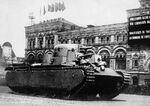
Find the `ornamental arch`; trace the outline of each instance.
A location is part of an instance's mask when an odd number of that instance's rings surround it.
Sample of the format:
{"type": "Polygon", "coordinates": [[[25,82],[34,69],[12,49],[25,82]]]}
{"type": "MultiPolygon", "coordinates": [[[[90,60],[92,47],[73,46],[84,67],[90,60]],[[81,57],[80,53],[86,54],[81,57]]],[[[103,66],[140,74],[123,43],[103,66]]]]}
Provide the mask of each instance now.
{"type": "Polygon", "coordinates": [[[126,54],[126,48],[123,46],[117,46],[117,47],[113,49],[113,51],[112,56],[116,56],[115,55],[118,50],[123,50],[126,54]]]}
{"type": "Polygon", "coordinates": [[[43,64],[46,64],[47,65],[52,63],[53,59],[53,52],[51,51],[46,51],[43,56],[43,64]]]}
{"type": "Polygon", "coordinates": [[[36,60],[35,55],[33,52],[31,52],[27,54],[27,58],[26,59],[29,64],[31,64],[35,63],[36,60]]]}
{"type": "Polygon", "coordinates": [[[88,52],[86,53],[89,53],[96,54],[94,50],[90,49],[86,51],[88,52]]]}
{"type": "Polygon", "coordinates": [[[122,70],[126,69],[126,51],[124,49],[120,48],[119,48],[117,49],[116,49],[114,53],[115,61],[115,69],[124,69],[122,70]]]}
{"type": "Polygon", "coordinates": [[[110,52],[108,50],[104,49],[102,51],[101,49],[98,53],[100,56],[101,54],[102,60],[106,62],[106,67],[110,67],[110,52]]]}
{"type": "Polygon", "coordinates": [[[132,77],[133,85],[138,85],[139,80],[137,76],[134,76],[132,77]]]}
{"type": "Polygon", "coordinates": [[[43,54],[44,53],[40,52],[38,54],[37,52],[36,61],[38,63],[43,63],[43,54]]]}

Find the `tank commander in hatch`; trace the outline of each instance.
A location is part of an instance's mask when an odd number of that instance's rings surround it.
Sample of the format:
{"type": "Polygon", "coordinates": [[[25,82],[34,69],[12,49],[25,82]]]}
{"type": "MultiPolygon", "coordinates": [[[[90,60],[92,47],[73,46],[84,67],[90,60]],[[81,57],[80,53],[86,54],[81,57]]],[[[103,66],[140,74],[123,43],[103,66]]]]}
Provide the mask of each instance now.
{"type": "Polygon", "coordinates": [[[100,55],[95,54],[95,56],[94,54],[91,58],[91,61],[89,62],[94,63],[95,66],[96,64],[96,67],[100,67],[101,70],[104,71],[106,66],[106,62],[102,61],[102,59],[100,55]]]}

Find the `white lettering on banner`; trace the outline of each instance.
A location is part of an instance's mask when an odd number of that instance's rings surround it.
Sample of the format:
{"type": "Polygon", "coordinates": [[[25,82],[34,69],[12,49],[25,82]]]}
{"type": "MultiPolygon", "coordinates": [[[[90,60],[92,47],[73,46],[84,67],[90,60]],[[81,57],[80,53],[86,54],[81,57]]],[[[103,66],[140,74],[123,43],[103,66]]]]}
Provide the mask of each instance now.
{"type": "Polygon", "coordinates": [[[137,35],[141,34],[141,31],[135,31],[133,32],[129,32],[130,35],[137,35]]]}
{"type": "Polygon", "coordinates": [[[142,34],[145,34],[145,31],[142,31],[142,34]]]}
{"type": "Polygon", "coordinates": [[[150,34],[150,30],[145,30],[147,31],[143,30],[141,31],[137,31],[129,32],[130,35],[135,35],[146,34],[150,34]]]}
{"type": "Polygon", "coordinates": [[[150,38],[150,35],[146,35],[146,36],[143,37],[145,38],[150,38]]]}
{"type": "Polygon", "coordinates": [[[130,39],[140,39],[140,36],[132,36],[134,37],[130,37],[130,39]]]}
{"type": "Polygon", "coordinates": [[[135,25],[146,24],[146,21],[137,21],[139,22],[135,22],[135,25]]]}
{"type": "Polygon", "coordinates": [[[147,16],[143,16],[142,19],[149,19],[149,17],[147,16]]]}
{"type": "Polygon", "coordinates": [[[133,25],[135,24],[132,22],[129,23],[131,27],[133,25]]]}
{"type": "Polygon", "coordinates": [[[135,36],[129,37],[129,40],[140,39],[146,39],[150,38],[150,35],[145,35],[141,36],[135,36]]]}
{"type": "Polygon", "coordinates": [[[129,18],[129,21],[133,21],[144,20],[150,19],[150,16],[136,16],[138,17],[133,17],[129,18]]]}
{"type": "Polygon", "coordinates": [[[150,30],[146,30],[146,33],[150,33],[150,30]]]}
{"type": "Polygon", "coordinates": [[[147,24],[150,24],[150,20],[149,21],[148,19],[147,24]]]}
{"type": "Polygon", "coordinates": [[[150,24],[150,20],[146,20],[148,21],[141,21],[133,22],[129,22],[130,27],[131,26],[136,25],[149,24],[150,24]]]}
{"type": "Polygon", "coordinates": [[[135,18],[130,18],[130,21],[134,21],[141,20],[141,17],[133,17],[135,18]]]}
{"type": "Polygon", "coordinates": [[[128,31],[129,35],[129,40],[144,39],[150,39],[150,15],[147,14],[146,16],[146,14],[142,16],[130,17],[129,20],[129,24],[128,22],[129,28],[129,33],[128,31]]]}

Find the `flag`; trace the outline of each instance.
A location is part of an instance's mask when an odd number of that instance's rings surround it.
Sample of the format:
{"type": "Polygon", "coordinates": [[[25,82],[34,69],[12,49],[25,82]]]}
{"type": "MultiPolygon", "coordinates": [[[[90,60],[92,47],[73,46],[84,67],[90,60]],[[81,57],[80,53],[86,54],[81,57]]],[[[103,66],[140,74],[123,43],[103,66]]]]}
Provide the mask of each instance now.
{"type": "Polygon", "coordinates": [[[48,11],[51,12],[52,12],[52,8],[51,5],[48,4],[48,11]]]}
{"type": "Polygon", "coordinates": [[[59,9],[57,10],[61,11],[62,9],[62,4],[60,2],[58,3],[59,9]]]}
{"type": "Polygon", "coordinates": [[[61,9],[63,12],[66,8],[65,7],[64,1],[61,5],[61,9]]]}
{"type": "Polygon", "coordinates": [[[51,4],[51,12],[54,12],[55,10],[55,5],[53,4],[51,4]]]}
{"type": "Polygon", "coordinates": [[[59,5],[56,1],[55,6],[55,11],[56,13],[59,9],[59,5]]]}
{"type": "MultiPolygon", "coordinates": [[[[64,11],[65,10],[65,5],[64,2],[61,3],[61,2],[55,2],[55,4],[51,4],[52,5],[48,4],[48,12],[57,12],[57,11],[64,11]]],[[[45,9],[44,10],[45,12],[44,13],[46,13],[45,9]]],[[[45,8],[45,7],[44,7],[45,8]]]]}
{"type": "Polygon", "coordinates": [[[43,11],[43,15],[47,14],[46,13],[46,10],[44,5],[43,11]]]}

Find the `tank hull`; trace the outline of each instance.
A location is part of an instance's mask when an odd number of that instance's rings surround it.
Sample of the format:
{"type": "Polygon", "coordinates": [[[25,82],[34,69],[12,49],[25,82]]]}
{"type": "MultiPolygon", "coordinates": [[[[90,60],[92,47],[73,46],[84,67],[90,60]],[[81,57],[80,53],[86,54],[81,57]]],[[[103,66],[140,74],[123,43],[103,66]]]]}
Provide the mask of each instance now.
{"type": "Polygon", "coordinates": [[[24,67],[18,66],[20,67],[16,67],[6,68],[7,73],[6,74],[6,80],[7,84],[13,91],[21,93],[44,93],[53,96],[62,97],[60,96],[72,98],[73,97],[86,97],[90,96],[95,97],[98,93],[102,99],[111,99],[116,96],[122,91],[123,83],[123,78],[122,76],[118,74],[113,72],[113,74],[108,74],[106,70],[106,74],[99,72],[101,73],[96,72],[90,67],[86,67],[70,66],[33,66],[35,67],[29,66],[24,67]]]}

